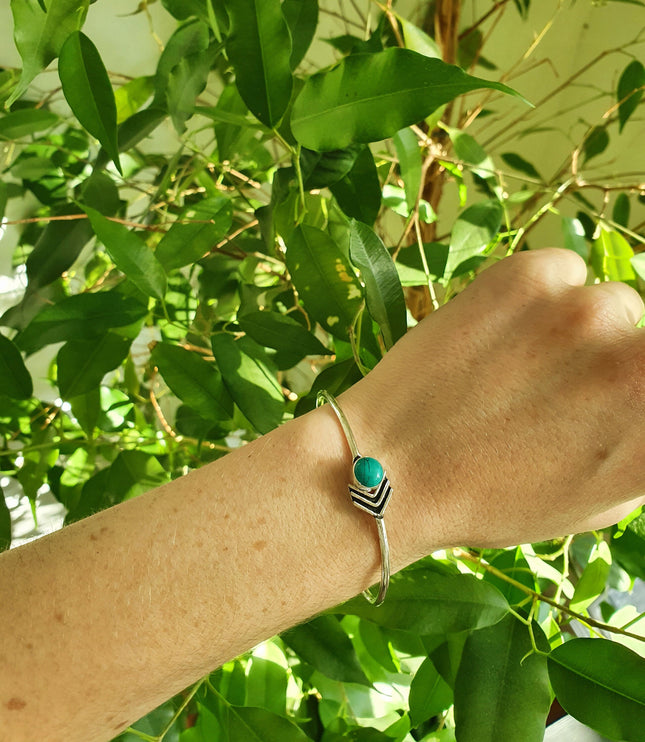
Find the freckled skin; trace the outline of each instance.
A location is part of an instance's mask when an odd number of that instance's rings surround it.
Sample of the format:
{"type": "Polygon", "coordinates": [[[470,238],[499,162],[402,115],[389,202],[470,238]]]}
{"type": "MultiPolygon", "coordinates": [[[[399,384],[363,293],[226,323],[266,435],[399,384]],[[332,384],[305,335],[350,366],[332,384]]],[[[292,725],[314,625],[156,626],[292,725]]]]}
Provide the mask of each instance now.
{"type": "MultiPolygon", "coordinates": [[[[0,738],[18,742],[50,742],[102,742],[215,668],[263,640],[359,593],[379,578],[380,554],[371,519],[356,511],[346,493],[353,459],[333,411],[325,405],[188,475],[0,556],[0,738]]],[[[460,545],[501,546],[542,540],[615,523],[644,501],[645,465],[641,444],[645,436],[645,334],[634,326],[644,308],[637,294],[622,284],[584,287],[585,263],[569,251],[546,250],[521,253],[488,269],[468,289],[405,335],[368,376],[338,398],[362,452],[381,461],[395,490],[386,515],[393,572],[437,549],[460,545]]]]}
{"type": "Polygon", "coordinates": [[[27,705],[26,701],[20,698],[16,697],[11,697],[5,704],[6,708],[10,711],[22,711],[27,705]]]}

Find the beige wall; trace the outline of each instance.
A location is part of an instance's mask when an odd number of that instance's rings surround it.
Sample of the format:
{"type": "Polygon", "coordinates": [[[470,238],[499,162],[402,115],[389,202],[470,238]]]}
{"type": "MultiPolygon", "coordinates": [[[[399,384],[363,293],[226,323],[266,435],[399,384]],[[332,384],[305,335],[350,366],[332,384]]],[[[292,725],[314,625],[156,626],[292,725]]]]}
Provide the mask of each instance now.
{"type": "MultiPolygon", "coordinates": [[[[491,22],[482,27],[490,36],[485,55],[502,70],[508,70],[525,55],[537,36],[550,27],[532,54],[520,63],[509,82],[534,103],[547,97],[547,101],[531,112],[514,99],[497,99],[494,107],[504,112],[502,117],[493,116],[476,122],[470,131],[495,154],[510,151],[522,152],[547,179],[553,176],[589,126],[599,124],[612,102],[619,74],[633,55],[645,62],[645,43],[621,51],[620,47],[640,33],[645,37],[645,8],[624,3],[608,2],[603,6],[594,5],[591,0],[533,0],[530,22],[522,22],[512,2],[508,2],[501,20],[493,28],[491,22]],[[616,48],[563,93],[550,97],[550,92],[606,48],[616,48]],[[522,136],[531,126],[550,127],[551,131],[522,136]],[[508,124],[525,113],[522,125],[507,130],[508,124]]],[[[132,15],[139,0],[112,0],[92,4],[85,29],[97,45],[108,68],[113,72],[132,76],[152,73],[159,53],[158,42],[167,38],[175,24],[157,1],[149,6],[149,17],[144,13],[132,15]]],[[[617,178],[614,182],[645,182],[645,118],[642,114],[631,120],[621,137],[615,136],[616,128],[612,128],[612,145],[606,154],[591,162],[582,172],[589,179],[617,178]]],[[[11,41],[11,18],[8,0],[0,2],[0,65],[19,65],[19,59],[11,41]]],[[[491,6],[491,0],[464,0],[463,20],[470,23],[491,6]]],[[[557,243],[560,237],[556,220],[549,220],[538,233],[540,241],[557,243]]],[[[345,33],[347,29],[331,15],[322,12],[321,19],[325,35],[345,33]]],[[[315,64],[333,61],[333,53],[328,45],[319,42],[314,50],[315,64]]],[[[341,7],[353,14],[350,3],[336,0],[321,0],[321,6],[336,13],[341,7]]],[[[36,83],[44,89],[57,84],[56,72],[48,71],[36,83]]],[[[401,0],[398,6],[404,14],[419,6],[418,0],[401,0]]],[[[3,240],[0,256],[0,269],[5,265],[7,240],[3,240]]],[[[484,77],[497,77],[500,73],[479,69],[475,73],[484,77]]],[[[566,213],[575,213],[575,204],[563,202],[562,207],[566,213]]],[[[454,209],[446,203],[446,225],[452,217],[454,209]]],[[[377,7],[365,0],[355,3],[362,8],[377,7]]],[[[601,204],[600,195],[590,192],[596,203],[601,204]]],[[[509,173],[509,183],[516,182],[509,173]]]]}

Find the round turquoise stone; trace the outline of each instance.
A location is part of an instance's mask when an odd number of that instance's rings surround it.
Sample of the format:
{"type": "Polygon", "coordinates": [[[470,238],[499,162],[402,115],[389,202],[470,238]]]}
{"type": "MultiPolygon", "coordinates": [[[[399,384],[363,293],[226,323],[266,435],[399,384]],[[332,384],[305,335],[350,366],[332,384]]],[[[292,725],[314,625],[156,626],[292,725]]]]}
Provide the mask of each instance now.
{"type": "Polygon", "coordinates": [[[361,457],[354,463],[354,475],[357,482],[365,487],[372,488],[378,486],[384,478],[384,470],[379,461],[371,457],[361,457]]]}

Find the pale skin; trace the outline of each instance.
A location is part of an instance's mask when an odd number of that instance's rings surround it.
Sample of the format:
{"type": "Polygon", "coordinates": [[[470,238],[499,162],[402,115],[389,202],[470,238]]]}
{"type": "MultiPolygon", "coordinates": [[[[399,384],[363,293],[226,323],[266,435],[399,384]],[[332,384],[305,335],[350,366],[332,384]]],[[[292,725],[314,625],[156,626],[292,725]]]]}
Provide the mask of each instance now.
{"type": "MultiPolygon", "coordinates": [[[[353,507],[346,496],[351,457],[334,413],[327,405],[170,484],[0,556],[0,740],[29,740],[78,742],[107,741],[152,708],[218,666],[266,638],[351,597],[379,578],[379,551],[373,520],[353,507]]],[[[394,572],[436,549],[461,545],[502,546],[560,536],[613,524],[643,502],[645,467],[642,442],[645,431],[645,335],[634,326],[644,311],[639,294],[621,283],[583,287],[586,271],[583,261],[569,251],[543,250],[516,255],[485,271],[469,289],[410,332],[367,377],[339,398],[362,452],[383,461],[395,491],[386,514],[394,572]]]]}

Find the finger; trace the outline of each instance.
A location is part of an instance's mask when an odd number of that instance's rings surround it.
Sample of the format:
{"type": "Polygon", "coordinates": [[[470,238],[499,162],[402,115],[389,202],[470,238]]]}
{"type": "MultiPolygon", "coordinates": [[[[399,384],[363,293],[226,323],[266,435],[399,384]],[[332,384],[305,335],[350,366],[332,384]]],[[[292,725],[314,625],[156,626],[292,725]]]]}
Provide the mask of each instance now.
{"type": "Polygon", "coordinates": [[[499,265],[500,269],[504,268],[523,272],[525,276],[534,282],[541,283],[549,287],[558,288],[584,285],[587,278],[587,267],[585,261],[576,253],[570,250],[555,248],[541,248],[541,249],[519,252],[502,261],[499,265]]]}
{"type": "Polygon", "coordinates": [[[603,296],[608,312],[621,322],[625,321],[631,327],[635,326],[641,319],[645,311],[645,304],[637,291],[624,283],[618,282],[604,282],[582,289],[597,297],[603,296]]]}

